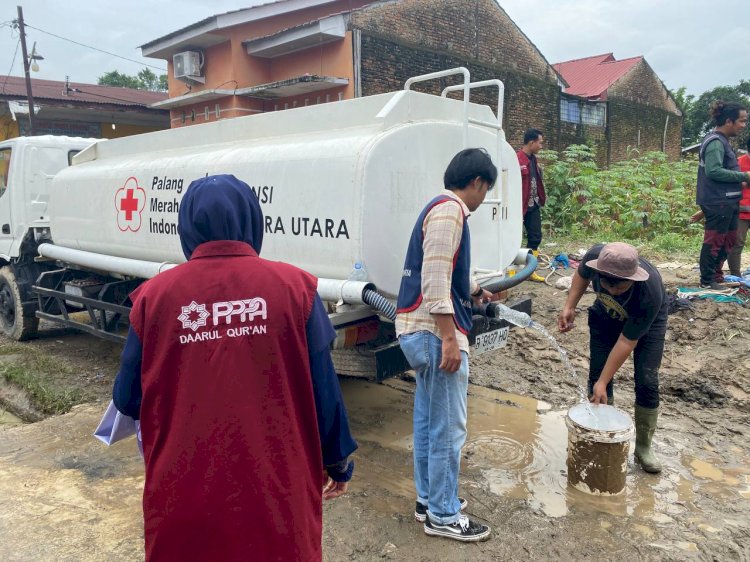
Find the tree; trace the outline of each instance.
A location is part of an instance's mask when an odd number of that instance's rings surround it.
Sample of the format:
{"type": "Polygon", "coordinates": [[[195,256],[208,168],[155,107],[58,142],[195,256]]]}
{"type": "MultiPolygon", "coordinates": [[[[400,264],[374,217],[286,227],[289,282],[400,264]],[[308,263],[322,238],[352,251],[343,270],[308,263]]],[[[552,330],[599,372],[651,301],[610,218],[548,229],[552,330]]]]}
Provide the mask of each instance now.
{"type": "Polygon", "coordinates": [[[97,83],[103,85],[153,91],[167,91],[167,75],[163,74],[158,76],[148,68],[144,68],[135,76],[128,75],[115,70],[106,73],[98,78],[97,83]]]}
{"type": "MultiPolygon", "coordinates": [[[[714,100],[721,100],[741,103],[750,109],[750,81],[742,80],[735,86],[719,86],[705,92],[696,98],[692,95],[686,95],[684,86],[671,93],[684,115],[683,128],[683,146],[697,143],[712,127],[709,115],[709,107],[714,100]]],[[[745,146],[748,133],[746,130],[738,141],[740,146],[745,146]]]]}

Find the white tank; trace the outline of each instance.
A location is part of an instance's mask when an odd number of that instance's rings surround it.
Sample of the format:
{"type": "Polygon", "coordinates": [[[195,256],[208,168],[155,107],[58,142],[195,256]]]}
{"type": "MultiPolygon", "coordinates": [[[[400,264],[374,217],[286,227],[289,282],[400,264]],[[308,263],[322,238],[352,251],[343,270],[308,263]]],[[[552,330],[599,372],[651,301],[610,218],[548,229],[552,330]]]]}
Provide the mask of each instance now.
{"type": "MultiPolygon", "coordinates": [[[[367,277],[384,295],[397,295],[408,240],[417,216],[428,200],[444,191],[442,177],[451,158],[464,147],[463,102],[411,91],[398,92],[259,115],[99,142],[77,155],[72,166],[55,177],[50,204],[51,233],[55,245],[97,253],[146,261],[178,263],[184,261],[176,229],[180,199],[192,180],[210,174],[231,173],[249,184],[258,195],[266,219],[262,257],[294,264],[321,278],[347,279],[358,261],[363,264],[367,277]]],[[[521,180],[515,152],[500,133],[485,126],[469,124],[467,147],[484,147],[505,170],[488,196],[503,203],[482,206],[470,219],[473,267],[485,270],[502,270],[516,258],[521,242],[521,180]]],[[[470,121],[497,122],[489,107],[469,104],[470,121]]]]}

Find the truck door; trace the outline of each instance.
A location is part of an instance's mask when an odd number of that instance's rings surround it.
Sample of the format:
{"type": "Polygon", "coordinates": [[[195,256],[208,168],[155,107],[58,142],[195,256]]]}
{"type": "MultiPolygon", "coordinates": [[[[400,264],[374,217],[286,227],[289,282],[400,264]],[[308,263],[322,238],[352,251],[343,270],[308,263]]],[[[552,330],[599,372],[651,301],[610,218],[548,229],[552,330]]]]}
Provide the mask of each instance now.
{"type": "Polygon", "coordinates": [[[11,182],[12,166],[12,152],[13,150],[11,146],[0,146],[0,258],[9,259],[10,250],[13,239],[12,228],[11,201],[8,192],[9,186],[11,182]]]}

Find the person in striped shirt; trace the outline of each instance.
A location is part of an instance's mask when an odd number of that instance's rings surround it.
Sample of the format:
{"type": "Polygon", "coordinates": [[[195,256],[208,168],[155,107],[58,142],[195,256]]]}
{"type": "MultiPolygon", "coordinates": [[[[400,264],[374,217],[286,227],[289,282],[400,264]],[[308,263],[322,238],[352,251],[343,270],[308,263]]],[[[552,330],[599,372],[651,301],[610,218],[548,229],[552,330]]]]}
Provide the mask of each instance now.
{"type": "Polygon", "coordinates": [[[417,381],[414,406],[414,472],[417,495],[415,518],[424,524],[425,534],[442,536],[465,542],[485,540],[491,535],[489,527],[470,519],[462,513],[467,503],[457,496],[461,450],[466,438],[469,342],[467,336],[472,326],[472,302],[489,301],[492,295],[470,279],[470,239],[468,218],[481,204],[497,179],[497,170],[486,150],[473,148],[461,151],[452,159],[444,175],[444,192],[431,200],[418,216],[409,242],[398,299],[396,329],[401,349],[415,372],[417,381]]]}

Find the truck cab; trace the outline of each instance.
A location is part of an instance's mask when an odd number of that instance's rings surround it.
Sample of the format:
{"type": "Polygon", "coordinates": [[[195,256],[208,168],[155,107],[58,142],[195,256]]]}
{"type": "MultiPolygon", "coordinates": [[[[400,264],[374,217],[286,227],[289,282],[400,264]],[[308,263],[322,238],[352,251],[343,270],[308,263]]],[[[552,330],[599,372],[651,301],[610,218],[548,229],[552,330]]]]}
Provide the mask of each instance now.
{"type": "Polygon", "coordinates": [[[36,248],[40,241],[49,240],[49,217],[48,206],[53,176],[70,165],[74,155],[97,140],[91,139],[47,135],[32,137],[19,137],[0,142],[0,327],[5,334],[16,340],[26,339],[34,335],[38,322],[35,313],[36,300],[29,290],[40,270],[35,260],[37,256],[36,248]]]}

